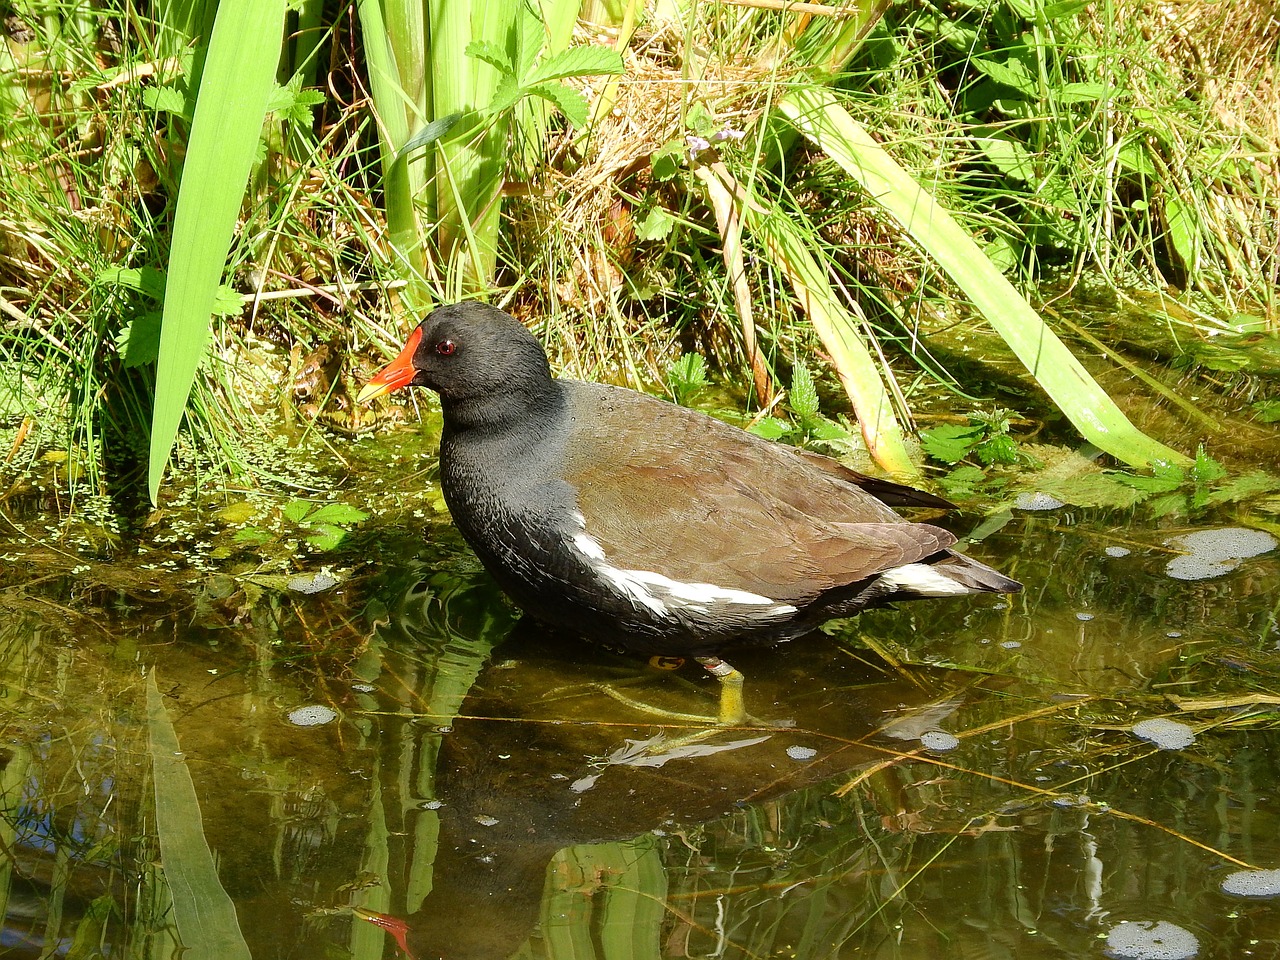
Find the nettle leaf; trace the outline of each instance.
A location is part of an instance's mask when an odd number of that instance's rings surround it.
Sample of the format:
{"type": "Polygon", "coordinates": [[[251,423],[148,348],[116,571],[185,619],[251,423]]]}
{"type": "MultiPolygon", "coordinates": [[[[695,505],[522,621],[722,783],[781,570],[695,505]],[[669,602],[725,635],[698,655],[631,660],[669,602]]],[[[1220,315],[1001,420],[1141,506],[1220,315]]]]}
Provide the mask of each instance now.
{"type": "Polygon", "coordinates": [[[1065,502],[1081,506],[1106,507],[1129,507],[1145,500],[1146,493],[1120,481],[1124,475],[1104,470],[1094,461],[1069,448],[1048,444],[1028,445],[1024,452],[1042,463],[1044,468],[1025,477],[1025,484],[1065,502]]]}
{"type": "Polygon", "coordinates": [[[565,50],[539,64],[524,81],[527,87],[558,79],[600,75],[619,75],[624,73],[623,59],[616,50],[598,46],[577,46],[565,50]]]}
{"type": "Polygon", "coordinates": [[[1020,458],[1017,443],[1009,435],[1000,434],[991,437],[976,447],[975,452],[981,462],[988,465],[997,464],[1017,464],[1020,458]]]}
{"type": "Polygon", "coordinates": [[[467,56],[479,59],[493,66],[505,75],[514,77],[515,69],[506,51],[499,45],[491,41],[482,39],[470,41],[464,51],[467,56]]]}
{"type": "Polygon", "coordinates": [[[1261,470],[1256,470],[1231,479],[1217,487],[1208,497],[1208,502],[1215,503],[1240,502],[1276,490],[1280,490],[1280,478],[1261,470]]]}
{"type": "Polygon", "coordinates": [[[1196,457],[1189,474],[1196,483],[1210,483],[1227,475],[1226,469],[1214,459],[1208,455],[1203,446],[1198,446],[1196,457]]]}
{"type": "Polygon", "coordinates": [[[528,93],[552,101],[558,108],[572,127],[579,128],[587,123],[589,116],[589,106],[584,96],[566,84],[560,83],[552,83],[529,88],[528,93]]]}
{"type": "Polygon", "coordinates": [[[789,399],[789,406],[803,426],[807,428],[817,421],[819,413],[819,399],[814,380],[806,365],[798,359],[793,368],[789,399]]]}
{"type": "Polygon", "coordinates": [[[1253,403],[1252,407],[1256,412],[1257,419],[1261,422],[1266,423],[1280,422],[1280,400],[1266,400],[1253,403]]]}
{"type": "Polygon", "coordinates": [[[975,446],[982,440],[983,434],[982,428],[969,424],[943,424],[920,433],[921,441],[926,454],[944,462],[954,464],[964,459],[975,446]]]}

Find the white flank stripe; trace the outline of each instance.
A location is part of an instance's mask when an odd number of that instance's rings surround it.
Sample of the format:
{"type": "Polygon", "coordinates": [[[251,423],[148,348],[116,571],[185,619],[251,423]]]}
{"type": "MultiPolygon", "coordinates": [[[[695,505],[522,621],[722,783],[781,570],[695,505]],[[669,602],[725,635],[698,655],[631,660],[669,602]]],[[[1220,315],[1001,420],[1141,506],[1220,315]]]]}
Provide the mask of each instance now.
{"type": "Polygon", "coordinates": [[[969,588],[937,572],[928,564],[912,563],[888,570],[881,577],[881,581],[901,590],[906,590],[925,596],[947,596],[967,594],[972,592],[969,588]]]}
{"type": "Polygon", "coordinates": [[[584,532],[573,536],[572,544],[588,561],[592,569],[638,605],[664,617],[673,615],[669,607],[708,613],[713,605],[747,606],[755,608],[748,615],[754,618],[765,619],[785,616],[796,612],[796,607],[762,595],[708,583],[678,581],[652,571],[618,568],[607,563],[605,552],[601,544],[588,534],[584,532]]]}

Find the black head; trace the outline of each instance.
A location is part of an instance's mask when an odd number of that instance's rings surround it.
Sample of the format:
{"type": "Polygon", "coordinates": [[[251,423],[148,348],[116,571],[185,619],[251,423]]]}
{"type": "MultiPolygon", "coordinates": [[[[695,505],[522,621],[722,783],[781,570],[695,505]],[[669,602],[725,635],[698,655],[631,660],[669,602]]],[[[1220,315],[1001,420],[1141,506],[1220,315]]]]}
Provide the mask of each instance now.
{"type": "Polygon", "coordinates": [[[496,307],[477,302],[467,302],[440,307],[428,315],[409,336],[399,356],[372,377],[357,397],[360,402],[406,386],[425,386],[437,391],[445,401],[465,401],[506,393],[539,390],[552,381],[548,361],[540,343],[523,325],[496,307]]]}

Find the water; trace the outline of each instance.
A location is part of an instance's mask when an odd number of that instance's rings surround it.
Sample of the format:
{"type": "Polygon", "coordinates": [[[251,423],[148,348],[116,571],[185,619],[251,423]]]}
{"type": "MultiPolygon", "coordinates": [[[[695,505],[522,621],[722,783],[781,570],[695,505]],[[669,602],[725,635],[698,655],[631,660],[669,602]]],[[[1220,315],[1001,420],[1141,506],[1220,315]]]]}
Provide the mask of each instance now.
{"type": "MultiPolygon", "coordinates": [[[[444,520],[375,516],[332,590],[305,594],[234,568],[221,574],[132,570],[15,544],[3,574],[0,679],[5,722],[0,794],[5,920],[0,956],[178,956],[173,876],[198,860],[199,845],[156,823],[199,823],[253,958],[397,957],[396,937],[363,917],[394,917],[417,958],[532,958],[1101,956],[1120,921],[1167,921],[1193,934],[1201,957],[1280,957],[1278,901],[1230,897],[1219,886],[1235,870],[1280,867],[1280,551],[1265,553],[1212,580],[1169,577],[1170,539],[1194,526],[1129,512],[1065,509],[1014,513],[971,552],[1028,585],[1020,596],[924,601],[870,614],[782,648],[730,658],[746,675],[751,725],[725,731],[643,713],[619,697],[682,712],[713,713],[716,683],[693,666],[672,673],[540,632],[513,616],[444,520]],[[1194,743],[1166,751],[1132,733],[1134,722],[1161,716],[1190,726],[1194,743]],[[158,717],[146,702],[150,676],[181,746],[157,755],[158,717]],[[180,797],[188,773],[198,810],[180,797]]],[[[1194,528],[1238,525],[1238,516],[1205,514],[1194,528]]],[[[185,927],[180,936],[197,948],[213,928],[185,927]]],[[[957,516],[949,524],[963,534],[983,518],[957,516]]]]}

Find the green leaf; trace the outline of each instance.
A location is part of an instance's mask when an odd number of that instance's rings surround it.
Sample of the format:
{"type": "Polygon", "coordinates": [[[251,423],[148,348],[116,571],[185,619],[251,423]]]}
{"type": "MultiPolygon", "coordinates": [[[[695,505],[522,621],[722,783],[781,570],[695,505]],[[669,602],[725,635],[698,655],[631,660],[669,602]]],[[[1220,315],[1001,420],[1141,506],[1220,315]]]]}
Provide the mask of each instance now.
{"type": "Polygon", "coordinates": [[[99,272],[97,279],[102,283],[121,286],[131,290],[141,292],[159,301],[163,299],[166,281],[166,272],[154,267],[144,267],[142,268],[108,268],[99,272]]]}
{"type": "Polygon", "coordinates": [[[1055,96],[1059,102],[1066,104],[1087,102],[1092,104],[1109,96],[1115,98],[1116,90],[1103,84],[1094,82],[1074,82],[1065,84],[1055,92],[1055,96]]]}
{"type": "Polygon", "coordinates": [[[795,414],[802,427],[807,430],[817,420],[819,413],[819,398],[812,375],[805,364],[798,357],[793,367],[788,405],[795,414]]]}
{"type": "Polygon", "coordinates": [[[157,112],[164,112],[187,118],[188,99],[183,91],[170,84],[145,87],[142,92],[142,101],[145,106],[157,112]]]}
{"type": "Polygon", "coordinates": [[[1198,484],[1210,483],[1227,475],[1226,469],[1208,454],[1201,444],[1197,449],[1195,460],[1190,471],[1190,475],[1193,481],[1198,484]]]}
{"type": "Polygon", "coordinates": [[[1174,191],[1168,190],[1164,196],[1164,205],[1167,236],[1171,245],[1187,271],[1193,273],[1199,268],[1199,237],[1194,212],[1174,191]]]}
{"type": "Polygon", "coordinates": [[[473,57],[488,63],[509,77],[515,78],[515,67],[506,51],[496,43],[483,39],[477,39],[470,42],[465,49],[465,54],[469,57],[473,57]]]}
{"type": "Polygon", "coordinates": [[[344,503],[335,502],[322,506],[306,517],[307,524],[322,523],[348,525],[361,522],[368,519],[369,513],[344,503]]]}
{"type": "Polygon", "coordinates": [[[1074,16],[1087,8],[1091,0],[1060,0],[1057,2],[1048,4],[1043,7],[1041,15],[1045,20],[1055,20],[1074,16]]]}
{"type": "Polygon", "coordinates": [[[1140,175],[1148,179],[1153,179],[1157,176],[1157,172],[1148,154],[1145,144],[1139,141],[1129,140],[1122,145],[1117,155],[1120,166],[1129,171],[1140,175]]]}
{"type": "Polygon", "coordinates": [[[772,417],[766,417],[754,423],[748,428],[750,432],[769,440],[778,440],[793,433],[793,427],[785,421],[772,417]]]}
{"type": "Polygon", "coordinates": [[[536,67],[532,73],[524,79],[524,85],[533,86],[551,80],[600,75],[621,75],[625,69],[621,55],[613,49],[599,46],[575,46],[547,59],[536,67]]]}
{"type": "Polygon", "coordinates": [[[576,90],[563,83],[551,83],[528,88],[529,93],[550,101],[558,107],[572,127],[576,129],[585,126],[589,117],[589,106],[584,96],[576,90]]]}
{"type": "Polygon", "coordinates": [[[335,549],[347,535],[347,531],[342,527],[331,524],[318,524],[311,533],[305,537],[306,541],[320,550],[325,551],[335,549]]]}
{"type": "Polygon", "coordinates": [[[126,368],[135,368],[155,361],[158,357],[162,315],[156,311],[150,311],[133,318],[116,339],[117,346],[126,368]]]}
{"type": "Polygon", "coordinates": [[[488,112],[493,115],[499,115],[513,107],[524,96],[529,92],[522,87],[512,75],[503,74],[499,79],[495,87],[493,96],[488,107],[488,112]]]}
{"type": "Polygon", "coordinates": [[[1217,487],[1208,498],[1211,503],[1234,503],[1248,500],[1260,495],[1280,489],[1280,478],[1259,469],[1234,478],[1217,487]]]}
{"type": "Polygon", "coordinates": [[[1020,458],[1017,444],[1012,437],[1003,434],[990,437],[978,446],[975,451],[981,462],[988,465],[997,464],[1009,465],[1018,463],[1020,458]]]}
{"type": "Polygon", "coordinates": [[[1255,413],[1256,417],[1260,422],[1267,423],[1271,423],[1280,422],[1280,400],[1264,400],[1255,402],[1251,406],[1255,413]]]}
{"type": "Polygon", "coordinates": [[[996,82],[1034,98],[1038,96],[1038,88],[1035,80],[1020,61],[1013,59],[1002,62],[975,56],[970,61],[979,71],[996,82]]]}
{"type": "Polygon", "coordinates": [[[155,503],[199,363],[204,356],[209,336],[210,314],[240,210],[249,173],[258,147],[268,99],[274,88],[284,17],[284,0],[224,0],[218,6],[202,74],[175,213],[157,369],[148,472],[150,500],[155,503]]]}
{"type": "Polygon", "coordinates": [[[680,171],[683,165],[684,157],[684,146],[681,140],[677,139],[668,142],[650,155],[650,163],[654,179],[660,181],[668,181],[674,178],[680,171]]]}
{"type": "Polygon", "coordinates": [[[285,504],[282,510],[284,517],[295,524],[300,523],[310,514],[314,506],[311,502],[303,500],[292,500],[285,504]]]}
{"type": "Polygon", "coordinates": [[[670,234],[676,221],[674,217],[662,206],[655,206],[647,212],[643,218],[635,224],[636,238],[641,241],[657,241],[666,239],[670,234]]]}
{"type": "Polygon", "coordinates": [[[234,904],[222,886],[202,826],[202,818],[193,779],[183,757],[177,735],[157,686],[154,669],[149,675],[147,685],[147,717],[155,799],[155,820],[163,873],[172,898],[173,916],[182,945],[184,960],[252,960],[240,928],[234,904]]]}
{"type": "Polygon", "coordinates": [[[943,424],[928,430],[922,431],[920,435],[923,449],[930,456],[947,463],[957,463],[967,457],[969,453],[982,439],[984,432],[979,426],[956,424],[943,424]]]}
{"type": "Polygon", "coordinates": [[[971,237],[840,105],[831,89],[801,86],[780,101],[778,109],[848,173],[883,210],[890,214],[960,287],[1028,369],[1032,376],[1087,440],[1126,463],[1142,467],[1159,461],[1187,464],[1190,459],[1138,430],[1056,335],[1009,282],[984,256],[971,237]]]}
{"type": "Polygon", "coordinates": [[[243,313],[245,300],[243,296],[234,288],[224,284],[219,284],[216,289],[214,299],[210,311],[214,315],[221,316],[238,317],[243,313]]]}
{"type": "Polygon", "coordinates": [[[975,141],[989,161],[1006,176],[1023,183],[1031,181],[1036,175],[1033,155],[1020,143],[1005,135],[997,134],[992,136],[974,137],[975,141]]]}

